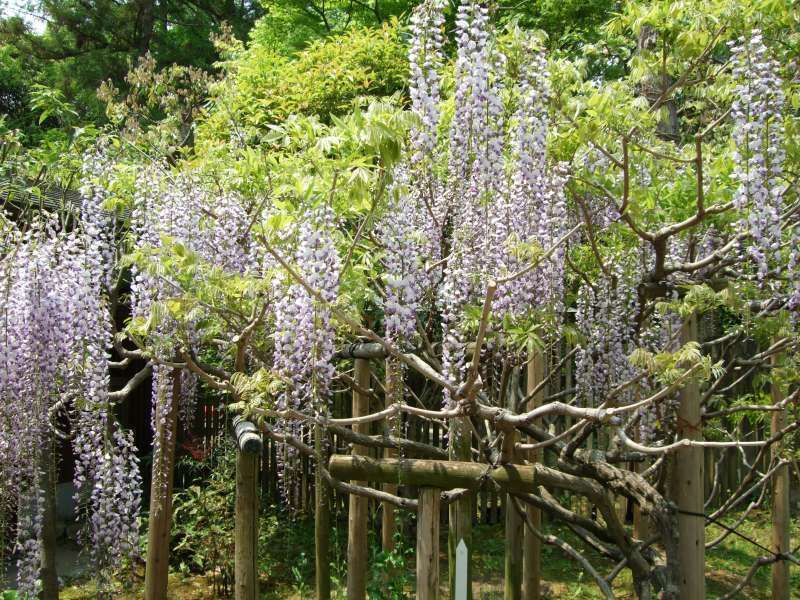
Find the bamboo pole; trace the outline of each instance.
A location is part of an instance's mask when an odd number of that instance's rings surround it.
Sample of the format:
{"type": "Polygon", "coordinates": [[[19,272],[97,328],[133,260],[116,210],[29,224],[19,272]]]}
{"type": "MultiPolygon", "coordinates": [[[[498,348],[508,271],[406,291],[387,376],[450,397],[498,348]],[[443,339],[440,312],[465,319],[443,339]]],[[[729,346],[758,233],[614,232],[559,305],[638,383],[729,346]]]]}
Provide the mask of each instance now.
{"type": "Polygon", "coordinates": [[[47,440],[43,446],[40,461],[40,473],[44,507],[42,518],[41,542],[41,568],[40,572],[42,600],[59,600],[59,588],[56,561],[57,538],[56,533],[56,476],[54,451],[55,447],[52,433],[47,436],[47,440]]]}
{"type": "MultiPolygon", "coordinates": [[[[790,552],[790,479],[789,464],[785,463],[776,470],[772,480],[772,549],[774,553],[783,554],[790,552]]],[[[772,565],[772,600],[789,600],[790,594],[789,564],[786,559],[776,561],[772,565]]],[[[774,436],[786,426],[786,410],[772,412],[771,425],[771,432],[774,436]]],[[[777,383],[773,380],[771,389],[773,405],[783,400],[782,393],[777,383]]],[[[773,460],[780,460],[780,443],[772,447],[773,460]]],[[[772,358],[773,366],[778,364],[778,358],[776,354],[772,358]]]]}
{"type": "MultiPolygon", "coordinates": [[[[681,563],[680,568],[680,599],[685,600],[702,600],[705,596],[705,520],[703,516],[704,506],[704,466],[703,447],[686,447],[676,451],[671,489],[672,499],[678,509],[679,554],[681,563]]],[[[702,440],[702,427],[699,389],[696,381],[690,380],[681,391],[677,418],[678,439],[702,440]]],[[[691,316],[681,330],[681,344],[697,340],[697,317],[691,316]]]]}
{"type": "Polygon", "coordinates": [[[167,596],[169,564],[169,548],[172,513],[172,500],[177,412],[181,391],[181,370],[175,369],[172,373],[172,395],[170,399],[163,393],[156,398],[156,435],[159,445],[159,451],[155,454],[153,462],[148,532],[148,540],[144,600],[164,600],[167,596]],[[164,407],[168,401],[168,410],[164,414],[164,407]],[[164,418],[157,418],[163,414],[164,418]]]}
{"type": "MultiPolygon", "coordinates": [[[[529,528],[524,528],[523,555],[523,597],[527,600],[539,600],[540,596],[541,564],[541,541],[529,528]]],[[[527,366],[526,393],[530,394],[540,383],[544,377],[544,362],[540,351],[531,349],[527,366]]],[[[527,516],[533,526],[540,531],[542,518],[541,510],[530,505],[526,505],[527,516]]],[[[545,390],[541,389],[531,400],[526,408],[532,410],[542,405],[545,390]]],[[[542,462],[542,451],[533,450],[527,458],[532,462],[542,462]]]]}
{"type": "MultiPolygon", "coordinates": [[[[347,561],[347,600],[363,600],[366,596],[367,544],[368,498],[350,494],[349,500],[347,561]]],[[[356,358],[354,379],[358,387],[365,390],[370,388],[370,372],[368,359],[356,358]]],[[[369,411],[369,400],[367,395],[354,390],[352,400],[352,417],[367,415],[369,411]]],[[[354,443],[353,450],[353,457],[367,454],[367,448],[354,443]]],[[[369,424],[357,424],[352,426],[355,432],[369,434],[369,424]]],[[[365,485],[365,481],[353,481],[359,485],[365,485]]]]}
{"type": "Polygon", "coordinates": [[[416,586],[417,600],[434,600],[438,599],[439,575],[439,541],[440,489],[425,487],[420,489],[417,526],[416,586]]]}
{"type": "Polygon", "coordinates": [[[256,600],[258,595],[257,559],[258,501],[258,482],[259,460],[262,448],[262,441],[257,429],[252,423],[236,417],[233,422],[234,435],[237,443],[236,452],[236,483],[234,547],[235,600],[256,600]]]}

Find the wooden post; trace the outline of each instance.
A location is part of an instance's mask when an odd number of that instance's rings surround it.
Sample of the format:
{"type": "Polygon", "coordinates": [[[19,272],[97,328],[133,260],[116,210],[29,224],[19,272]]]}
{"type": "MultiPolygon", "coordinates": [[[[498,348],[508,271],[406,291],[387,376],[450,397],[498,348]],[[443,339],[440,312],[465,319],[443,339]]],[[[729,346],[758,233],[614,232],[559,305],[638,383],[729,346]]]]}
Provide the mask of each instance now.
{"type": "MultiPolygon", "coordinates": [[[[368,498],[351,494],[349,499],[347,560],[347,600],[362,600],[366,597],[367,545],[368,498]]],[[[370,389],[370,374],[369,363],[367,359],[355,358],[355,367],[354,380],[361,389],[370,389]]],[[[352,417],[367,415],[369,411],[369,400],[367,395],[354,390],[352,401],[352,417]]],[[[369,434],[369,424],[355,424],[352,429],[358,433],[369,434]]],[[[367,453],[367,449],[360,445],[353,445],[353,456],[363,455],[367,453]]],[[[353,483],[364,485],[363,481],[357,481],[353,483]]]]}
{"type": "Polygon", "coordinates": [[[238,417],[233,420],[233,429],[236,442],[236,477],[234,566],[235,600],[256,600],[258,596],[257,555],[258,503],[258,482],[259,460],[262,448],[261,438],[255,425],[238,417]]]}
{"type": "MultiPolygon", "coordinates": [[[[705,596],[705,520],[703,516],[704,506],[704,465],[703,448],[697,447],[680,448],[675,454],[675,462],[671,487],[672,500],[678,508],[678,521],[680,568],[680,599],[685,600],[702,600],[705,596]]],[[[702,424],[699,391],[697,382],[692,380],[681,390],[677,418],[678,438],[694,440],[700,440],[702,436],[702,424]]],[[[681,344],[697,340],[697,324],[696,317],[692,315],[684,325],[681,334],[681,344]]]]}
{"type": "MultiPolygon", "coordinates": [[[[504,596],[505,600],[520,600],[522,596],[523,562],[523,547],[524,523],[522,514],[517,510],[511,494],[506,493],[505,500],[505,574],[504,596]]],[[[503,436],[500,460],[501,464],[512,464],[517,462],[515,446],[517,437],[515,429],[510,429],[503,432],[503,436]]],[[[507,402],[507,408],[514,411],[515,396],[510,393],[507,402]]]]}
{"type": "Polygon", "coordinates": [[[417,525],[416,573],[417,579],[416,588],[418,600],[434,600],[438,599],[439,575],[439,526],[440,504],[440,490],[436,488],[425,487],[420,489],[417,525]]]}
{"type": "MultiPolygon", "coordinates": [[[[523,597],[527,600],[540,600],[541,560],[541,540],[528,529],[524,527],[523,556],[523,597]]],[[[530,394],[544,379],[544,362],[541,352],[535,349],[531,349],[527,366],[526,393],[530,394]]],[[[541,510],[527,504],[525,510],[530,521],[535,528],[541,531],[541,510]]],[[[545,390],[541,390],[530,401],[526,409],[531,410],[542,405],[545,390]]],[[[542,462],[542,451],[533,450],[527,458],[532,462],[542,462]]]]}
{"type": "MultiPolygon", "coordinates": [[[[466,495],[448,505],[448,567],[449,585],[451,590],[455,589],[456,563],[456,554],[459,544],[463,543],[465,547],[467,568],[466,573],[466,582],[467,598],[471,600],[472,596],[471,583],[472,578],[471,565],[472,543],[472,500],[471,495],[466,495]]],[[[472,432],[466,417],[460,417],[451,421],[449,444],[449,451],[450,459],[467,462],[471,461],[471,438],[472,432]]]]}
{"type": "Polygon", "coordinates": [[[167,596],[169,565],[169,550],[172,510],[172,500],[177,412],[181,391],[181,370],[175,369],[172,373],[172,396],[168,399],[166,391],[160,389],[156,402],[156,430],[155,435],[158,442],[159,451],[155,453],[153,461],[148,532],[148,540],[144,600],[164,600],[167,596]],[[168,411],[163,410],[168,402],[168,411]]]}
{"type": "MultiPolygon", "coordinates": [[[[386,376],[386,386],[385,407],[388,408],[402,399],[403,393],[402,368],[398,360],[392,357],[388,357],[385,362],[386,376]]],[[[394,549],[394,538],[396,518],[396,512],[394,506],[387,502],[382,502],[382,524],[381,531],[383,551],[388,553],[394,549]]],[[[383,486],[386,492],[395,495],[397,494],[397,485],[393,483],[388,483],[383,486]]],[[[397,454],[396,450],[387,447],[384,451],[384,458],[395,458],[397,454]]],[[[402,419],[402,416],[398,415],[397,419],[402,419]]],[[[393,433],[389,424],[390,429],[389,433],[393,433]]]]}
{"type": "MultiPolygon", "coordinates": [[[[773,476],[772,483],[772,552],[785,554],[790,552],[790,475],[788,462],[779,467],[773,476]]],[[[789,562],[784,558],[772,564],[772,600],[789,600],[790,596],[789,562]]],[[[786,410],[772,412],[771,425],[771,432],[774,436],[786,426],[786,410]]],[[[773,381],[771,388],[773,404],[784,400],[779,386],[773,381]]],[[[780,460],[780,444],[775,444],[772,448],[773,460],[780,460]]],[[[773,356],[772,361],[773,366],[778,365],[778,356],[773,356]]]]}
{"type": "Polygon", "coordinates": [[[315,584],[318,600],[329,600],[331,593],[331,584],[329,550],[330,542],[330,512],[329,489],[327,483],[322,475],[320,467],[326,463],[325,456],[325,434],[323,426],[317,423],[314,428],[315,440],[315,452],[317,461],[315,471],[315,584]]]}
{"type": "Polygon", "coordinates": [[[40,461],[40,483],[42,490],[44,505],[41,534],[41,565],[40,576],[42,588],[40,596],[42,600],[59,600],[59,587],[56,566],[56,550],[57,546],[56,525],[56,478],[53,434],[49,433],[46,441],[43,445],[40,461]]]}

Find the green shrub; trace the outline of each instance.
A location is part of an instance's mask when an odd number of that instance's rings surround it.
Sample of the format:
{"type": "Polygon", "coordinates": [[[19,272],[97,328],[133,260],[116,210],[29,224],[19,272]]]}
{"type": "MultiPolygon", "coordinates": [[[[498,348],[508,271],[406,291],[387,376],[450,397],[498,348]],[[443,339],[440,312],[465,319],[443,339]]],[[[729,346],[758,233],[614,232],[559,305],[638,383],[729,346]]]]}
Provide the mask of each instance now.
{"type": "Polygon", "coordinates": [[[330,122],[331,115],[339,115],[349,112],[357,98],[388,96],[404,88],[407,74],[406,50],[400,38],[398,22],[394,20],[378,28],[354,28],[342,34],[313,42],[309,47],[288,59],[269,47],[255,44],[225,64],[229,75],[219,89],[197,138],[228,139],[232,131],[231,123],[236,123],[236,131],[266,131],[270,125],[283,122],[291,114],[317,115],[324,122],[330,122]]]}

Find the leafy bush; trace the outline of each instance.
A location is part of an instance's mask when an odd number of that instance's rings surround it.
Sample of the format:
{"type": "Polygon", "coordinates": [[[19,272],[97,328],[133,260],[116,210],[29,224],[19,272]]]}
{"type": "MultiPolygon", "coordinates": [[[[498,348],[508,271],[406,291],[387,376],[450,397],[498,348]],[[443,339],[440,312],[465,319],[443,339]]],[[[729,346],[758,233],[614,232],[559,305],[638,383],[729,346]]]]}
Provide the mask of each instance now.
{"type": "Polygon", "coordinates": [[[253,128],[265,130],[272,124],[281,123],[291,114],[318,115],[323,122],[329,122],[331,115],[340,115],[350,111],[356,98],[388,96],[405,87],[407,69],[406,51],[400,39],[398,22],[394,20],[380,28],[359,28],[315,42],[292,58],[284,57],[269,47],[255,44],[225,64],[230,74],[219,90],[208,116],[198,135],[225,140],[231,136],[231,123],[235,122],[238,130],[253,128]]]}
{"type": "Polygon", "coordinates": [[[231,442],[225,439],[199,467],[208,467],[208,477],[177,492],[174,497],[173,522],[173,545],[172,561],[180,570],[201,573],[212,572],[215,591],[224,595],[230,594],[234,570],[234,520],[235,498],[235,453],[231,442]]]}

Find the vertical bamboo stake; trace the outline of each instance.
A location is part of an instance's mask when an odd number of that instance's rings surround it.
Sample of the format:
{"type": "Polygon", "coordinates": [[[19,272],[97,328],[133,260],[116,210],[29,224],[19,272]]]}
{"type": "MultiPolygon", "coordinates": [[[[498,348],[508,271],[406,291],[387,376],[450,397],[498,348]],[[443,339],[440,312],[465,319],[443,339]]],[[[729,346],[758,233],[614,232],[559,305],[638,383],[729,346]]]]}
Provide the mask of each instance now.
{"type": "Polygon", "coordinates": [[[438,599],[439,575],[439,536],[440,490],[433,488],[421,488],[419,492],[419,500],[417,526],[416,587],[418,600],[434,600],[438,599]]]}
{"type": "MultiPolygon", "coordinates": [[[[386,384],[385,407],[388,408],[403,398],[402,367],[395,357],[388,357],[385,362],[386,378],[386,384]]],[[[387,502],[382,502],[382,548],[384,552],[391,552],[394,548],[394,538],[396,518],[396,512],[394,506],[387,502]]],[[[397,450],[387,447],[384,451],[384,458],[393,458],[397,457],[397,450]]],[[[397,494],[398,485],[394,484],[384,484],[384,490],[391,494],[397,494]]],[[[392,433],[392,424],[387,424],[390,433],[392,433]]],[[[403,418],[398,415],[398,419],[403,418]]]]}
{"type": "Polygon", "coordinates": [[[258,480],[259,460],[262,448],[261,438],[254,425],[237,417],[234,421],[234,433],[236,440],[236,482],[234,548],[235,600],[256,600],[258,596],[257,557],[258,501],[258,480]]]}
{"type": "Polygon", "coordinates": [[[324,429],[319,423],[314,426],[316,463],[315,474],[315,561],[316,565],[315,578],[315,583],[318,600],[329,600],[331,593],[331,583],[329,554],[330,538],[330,514],[329,491],[327,484],[322,475],[321,468],[326,463],[325,456],[325,450],[324,429]]]}
{"type": "MultiPolygon", "coordinates": [[[[681,562],[680,599],[685,600],[702,600],[705,596],[705,577],[704,573],[705,551],[705,519],[702,515],[704,510],[704,464],[703,449],[698,447],[680,448],[675,454],[675,463],[673,479],[671,487],[672,499],[678,508],[679,554],[681,562]]],[[[700,440],[702,436],[701,411],[698,384],[691,380],[681,391],[678,412],[678,438],[694,440],[700,440]]],[[[680,343],[684,344],[697,339],[697,318],[693,316],[683,325],[680,343]]]]}
{"type": "MultiPolygon", "coordinates": [[[[363,600],[366,596],[367,542],[368,501],[369,499],[351,494],[349,499],[347,561],[347,600],[363,600]]],[[[368,359],[355,358],[354,363],[355,368],[354,379],[357,385],[363,389],[370,389],[370,372],[368,359]]],[[[352,403],[352,417],[367,415],[369,411],[369,401],[368,396],[354,389],[352,403]]],[[[368,434],[369,424],[355,424],[352,429],[358,433],[368,434]]],[[[356,444],[353,448],[353,455],[363,455],[367,453],[366,448],[356,444]]],[[[363,486],[365,482],[353,482],[363,486]]]]}
{"type": "Polygon", "coordinates": [[[41,563],[40,576],[42,588],[41,593],[41,600],[58,600],[59,594],[59,589],[56,565],[56,549],[57,545],[56,532],[56,475],[54,455],[55,446],[52,434],[48,434],[47,440],[43,445],[40,461],[40,470],[41,484],[44,502],[44,508],[42,517],[41,544],[41,563]]]}
{"type": "MultiPolygon", "coordinates": [[[[790,550],[790,477],[789,466],[787,462],[776,470],[772,480],[772,550],[776,553],[787,554],[790,550]]],[[[772,600],[789,600],[790,594],[789,564],[786,559],[772,563],[772,600]]],[[[774,436],[786,426],[786,410],[772,412],[771,425],[771,432],[774,436]]],[[[773,381],[771,389],[773,404],[784,400],[779,386],[773,381]]],[[[773,460],[780,460],[780,444],[775,444],[772,448],[773,460]]],[[[774,355],[772,359],[773,366],[778,364],[778,357],[774,355]]]]}
{"type": "Polygon", "coordinates": [[[172,498],[176,434],[177,410],[181,392],[181,370],[175,369],[172,373],[173,382],[172,389],[172,396],[169,400],[165,395],[160,393],[156,400],[156,435],[160,450],[154,457],[152,475],[145,584],[145,600],[162,600],[167,597],[169,562],[169,550],[172,509],[172,498]],[[169,402],[169,409],[162,420],[161,416],[165,402],[169,402]]]}
{"type": "MultiPolygon", "coordinates": [[[[525,600],[539,600],[540,596],[541,564],[541,540],[525,527],[524,531],[523,554],[523,592],[525,600]]],[[[544,379],[544,362],[540,351],[532,348],[529,353],[529,360],[527,364],[526,394],[530,394],[544,379]]],[[[541,510],[528,504],[525,509],[528,517],[535,528],[541,531],[541,510]]],[[[544,394],[543,389],[531,399],[526,409],[531,410],[542,405],[544,394]]],[[[533,450],[528,457],[531,462],[542,462],[542,451],[533,450]]]]}
{"type": "MultiPolygon", "coordinates": [[[[472,599],[471,588],[472,572],[471,567],[472,543],[472,499],[468,494],[451,503],[448,508],[448,571],[450,590],[455,589],[456,563],[456,554],[458,546],[462,541],[466,547],[467,559],[467,577],[466,586],[468,599],[472,599]]],[[[466,461],[471,461],[471,438],[472,432],[466,417],[452,419],[449,440],[449,453],[451,460],[466,461]]]]}

